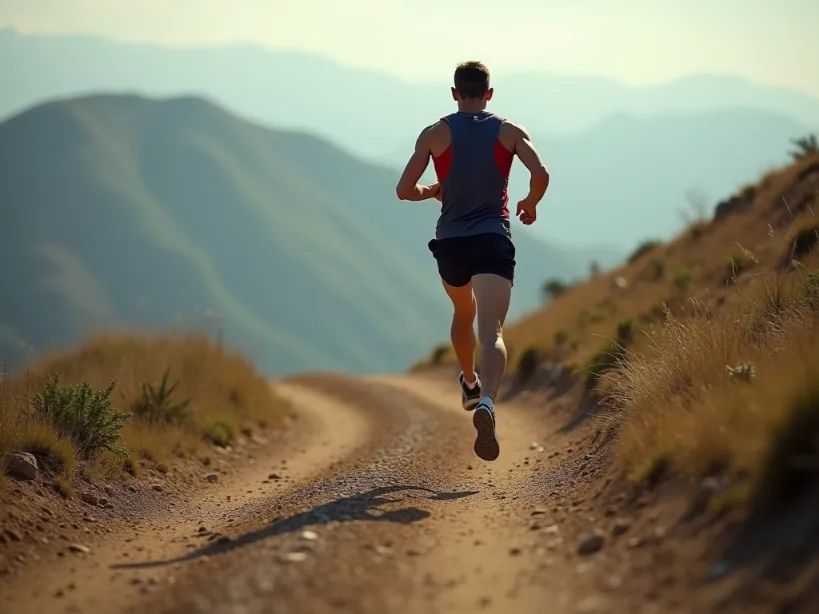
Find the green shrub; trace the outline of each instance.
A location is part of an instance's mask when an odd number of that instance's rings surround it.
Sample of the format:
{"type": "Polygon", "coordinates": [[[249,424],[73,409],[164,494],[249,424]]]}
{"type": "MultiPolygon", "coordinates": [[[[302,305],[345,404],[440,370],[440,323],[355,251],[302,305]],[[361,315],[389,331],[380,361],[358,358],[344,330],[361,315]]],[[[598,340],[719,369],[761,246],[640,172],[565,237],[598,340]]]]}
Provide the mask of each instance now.
{"type": "Polygon", "coordinates": [[[647,240],[640,244],[632,253],[628,258],[627,261],[630,265],[638,260],[643,256],[653,250],[658,246],[662,244],[662,242],[658,240],[647,240]]]}
{"type": "Polygon", "coordinates": [[[554,300],[566,293],[570,289],[570,285],[558,279],[551,279],[543,283],[542,292],[544,300],[554,300]]]}
{"type": "Polygon", "coordinates": [[[117,444],[126,421],[131,415],[116,410],[112,405],[110,398],[117,381],[112,381],[106,388],[95,391],[87,381],[77,385],[60,386],[58,374],[48,374],[42,393],[33,394],[32,405],[37,413],[50,421],[61,435],[70,439],[78,446],[80,454],[87,458],[98,450],[108,450],[119,455],[127,456],[128,452],[117,444]]]}
{"type": "Polygon", "coordinates": [[[693,270],[687,267],[681,267],[675,272],[674,283],[675,287],[679,290],[682,291],[686,289],[694,279],[694,274],[693,270]]]}
{"type": "Polygon", "coordinates": [[[169,369],[166,370],[160,383],[156,388],[153,383],[142,383],[141,398],[134,404],[133,409],[135,415],[147,421],[174,424],[180,424],[191,418],[189,409],[190,399],[186,399],[179,403],[173,403],[170,398],[179,383],[178,381],[169,387],[168,383],[169,369]]]}
{"type": "Polygon", "coordinates": [[[726,264],[726,274],[724,279],[725,283],[729,283],[737,278],[745,271],[753,267],[755,263],[753,259],[743,253],[739,255],[728,258],[726,264]]]}
{"type": "Polygon", "coordinates": [[[798,229],[789,243],[789,252],[787,255],[787,260],[802,258],[812,251],[819,242],[819,223],[813,223],[798,229]]]}
{"type": "Polygon", "coordinates": [[[517,376],[519,381],[522,381],[526,380],[532,376],[536,370],[540,359],[540,355],[536,347],[528,346],[521,354],[518,360],[517,367],[517,376]]]}
{"type": "Polygon", "coordinates": [[[444,357],[449,351],[449,344],[444,343],[439,345],[434,348],[431,356],[430,361],[432,365],[440,365],[444,357]]]}
{"type": "Polygon", "coordinates": [[[626,319],[619,322],[617,326],[617,343],[623,346],[627,346],[633,341],[634,329],[634,321],[631,319],[626,319]]]}
{"type": "Polygon", "coordinates": [[[660,280],[664,276],[665,268],[665,264],[664,260],[658,258],[654,258],[651,263],[651,269],[652,277],[654,281],[660,280]]]}
{"type": "Polygon", "coordinates": [[[613,341],[600,349],[592,358],[587,366],[586,387],[587,390],[592,390],[600,379],[602,375],[616,367],[622,361],[625,356],[625,347],[613,341]]]}
{"type": "Polygon", "coordinates": [[[218,421],[208,424],[203,427],[203,434],[205,439],[218,446],[222,447],[226,447],[232,444],[235,439],[235,433],[233,428],[227,423],[221,421],[218,421]]]}

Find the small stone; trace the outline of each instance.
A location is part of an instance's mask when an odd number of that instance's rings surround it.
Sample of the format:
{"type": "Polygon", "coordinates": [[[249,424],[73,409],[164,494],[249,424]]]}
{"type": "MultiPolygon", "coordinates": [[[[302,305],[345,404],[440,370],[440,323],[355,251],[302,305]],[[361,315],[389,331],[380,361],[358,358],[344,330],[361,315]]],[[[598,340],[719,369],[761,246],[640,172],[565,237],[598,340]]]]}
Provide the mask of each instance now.
{"type": "Polygon", "coordinates": [[[631,527],[631,523],[628,519],[616,519],[612,527],[612,536],[618,536],[622,535],[628,531],[631,527]]]}
{"type": "Polygon", "coordinates": [[[628,540],[627,545],[630,548],[636,548],[640,546],[644,543],[642,539],[639,537],[636,536],[632,537],[628,540]]]}
{"type": "Polygon", "coordinates": [[[99,500],[99,505],[103,506],[107,506],[108,505],[108,501],[106,498],[102,497],[99,500]]]}
{"type": "Polygon", "coordinates": [[[310,541],[314,541],[318,539],[319,538],[318,534],[313,531],[308,530],[304,530],[301,535],[302,539],[304,539],[310,541]]]}
{"type": "Polygon", "coordinates": [[[110,486],[106,486],[104,487],[104,491],[108,496],[112,496],[114,495],[114,491],[112,487],[110,486]]]}
{"type": "Polygon", "coordinates": [[[207,475],[205,479],[210,483],[216,483],[218,480],[218,476],[216,473],[212,473],[207,475]]]}
{"type": "Polygon", "coordinates": [[[522,552],[522,550],[518,547],[512,547],[509,552],[511,556],[519,556],[522,552]]]}
{"type": "Polygon", "coordinates": [[[91,493],[81,493],[81,500],[85,503],[92,506],[97,506],[99,503],[99,498],[95,495],[91,493]]]}
{"type": "Polygon", "coordinates": [[[68,546],[70,551],[77,553],[84,553],[86,554],[90,552],[90,550],[87,546],[80,544],[73,543],[68,546]]]}
{"type": "Polygon", "coordinates": [[[555,534],[559,533],[559,527],[555,524],[551,524],[553,525],[548,526],[543,529],[544,534],[555,534]]]}
{"type": "Polygon", "coordinates": [[[276,473],[272,473],[268,475],[268,479],[271,480],[280,480],[281,478],[282,477],[278,474],[276,473]]]}
{"type": "Polygon", "coordinates": [[[595,553],[601,550],[606,542],[603,534],[600,530],[595,530],[594,532],[583,534],[580,539],[578,547],[578,554],[585,556],[595,553]]]}
{"type": "Polygon", "coordinates": [[[155,484],[151,486],[152,490],[159,492],[161,492],[163,491],[163,487],[162,486],[158,484],[155,484]]]}
{"type": "Polygon", "coordinates": [[[287,562],[299,562],[303,561],[307,559],[307,553],[303,552],[291,552],[283,555],[283,560],[287,562]]]}
{"type": "Polygon", "coordinates": [[[547,510],[543,508],[535,508],[530,514],[530,516],[534,516],[543,515],[547,513],[547,510]]]}
{"type": "Polygon", "coordinates": [[[22,541],[22,537],[19,532],[13,529],[5,529],[4,534],[10,542],[11,541],[18,542],[22,541]]]}
{"type": "Polygon", "coordinates": [[[29,453],[6,454],[6,469],[8,473],[23,480],[33,480],[37,477],[38,469],[37,461],[35,456],[29,453]]]}

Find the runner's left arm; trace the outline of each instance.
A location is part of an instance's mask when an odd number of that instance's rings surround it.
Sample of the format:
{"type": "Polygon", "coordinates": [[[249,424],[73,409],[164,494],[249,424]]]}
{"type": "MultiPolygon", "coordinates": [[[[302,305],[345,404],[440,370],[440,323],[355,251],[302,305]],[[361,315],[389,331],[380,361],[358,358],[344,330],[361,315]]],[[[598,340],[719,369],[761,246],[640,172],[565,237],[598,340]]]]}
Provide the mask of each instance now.
{"type": "Polygon", "coordinates": [[[427,168],[431,154],[429,142],[429,133],[433,126],[429,126],[423,130],[416,140],[415,149],[406,166],[396,186],[396,194],[400,200],[419,201],[437,197],[441,186],[437,183],[428,186],[417,184],[427,168]]]}

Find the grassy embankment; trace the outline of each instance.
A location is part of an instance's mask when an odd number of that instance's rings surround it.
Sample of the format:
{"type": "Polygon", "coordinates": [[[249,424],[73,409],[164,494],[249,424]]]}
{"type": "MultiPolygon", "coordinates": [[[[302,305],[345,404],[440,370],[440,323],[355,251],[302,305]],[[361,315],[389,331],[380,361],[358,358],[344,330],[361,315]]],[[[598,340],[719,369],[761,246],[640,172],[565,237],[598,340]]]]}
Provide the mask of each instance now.
{"type": "MultiPolygon", "coordinates": [[[[44,474],[64,496],[72,496],[76,479],[115,479],[137,474],[147,462],[162,472],[168,471],[175,459],[193,456],[204,443],[228,446],[239,433],[274,425],[283,417],[284,402],[275,396],[268,383],[243,356],[220,349],[203,336],[157,336],[105,335],[91,340],[77,350],[44,358],[25,372],[11,376],[5,364],[0,382],[0,463],[7,453],[26,452],[34,454],[44,474]]],[[[4,477],[0,470],[0,488],[4,477]]]]}

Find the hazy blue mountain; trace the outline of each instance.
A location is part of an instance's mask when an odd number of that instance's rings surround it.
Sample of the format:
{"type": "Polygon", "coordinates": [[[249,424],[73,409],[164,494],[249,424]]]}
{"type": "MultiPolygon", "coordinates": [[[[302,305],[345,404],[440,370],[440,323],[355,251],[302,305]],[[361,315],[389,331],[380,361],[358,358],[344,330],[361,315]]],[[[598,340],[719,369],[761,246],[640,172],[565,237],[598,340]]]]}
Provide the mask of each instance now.
{"type": "MultiPolygon", "coordinates": [[[[346,68],[326,59],[304,53],[276,51],[254,46],[171,47],[118,43],[97,37],[60,35],[21,35],[12,30],[0,30],[0,74],[4,75],[0,101],[0,117],[49,98],[100,91],[135,91],[153,95],[202,94],[213,98],[239,114],[275,126],[296,128],[325,136],[357,154],[377,159],[410,145],[420,128],[453,109],[448,91],[450,75],[438,75],[432,84],[412,85],[378,72],[346,68]]],[[[694,112],[737,107],[782,113],[819,128],[819,100],[791,90],[757,85],[731,76],[696,76],[653,87],[628,87],[608,79],[532,73],[495,75],[496,94],[493,109],[525,124],[532,131],[546,136],[563,135],[586,129],[614,113],[637,113],[694,112]]]]}
{"type": "MultiPolygon", "coordinates": [[[[214,330],[222,316],[229,342],[242,345],[265,369],[279,373],[328,368],[352,371],[390,371],[404,368],[448,332],[449,307],[426,246],[434,227],[438,202],[402,203],[395,199],[396,170],[360,161],[328,142],[303,133],[267,129],[235,117],[209,101],[193,96],[154,101],[140,96],[96,95],[41,104],[0,123],[0,260],[10,265],[0,269],[0,355],[17,352],[21,338],[36,349],[73,344],[91,332],[123,326],[178,327],[214,330]]],[[[546,277],[584,275],[590,258],[605,259],[608,252],[561,251],[521,231],[518,222],[519,276],[514,313],[533,308],[538,299],[538,288],[546,277]]]]}

